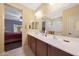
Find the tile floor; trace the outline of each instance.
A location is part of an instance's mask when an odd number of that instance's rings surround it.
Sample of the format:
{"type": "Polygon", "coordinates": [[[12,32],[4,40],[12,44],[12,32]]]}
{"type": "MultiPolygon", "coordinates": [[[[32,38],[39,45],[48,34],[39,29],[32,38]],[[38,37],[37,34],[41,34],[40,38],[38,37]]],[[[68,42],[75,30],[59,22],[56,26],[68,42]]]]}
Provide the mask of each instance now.
{"type": "Polygon", "coordinates": [[[22,47],[18,48],[17,48],[13,50],[8,51],[1,54],[0,55],[1,56],[34,56],[34,55],[30,48],[27,46],[26,48],[26,52],[22,50],[24,49],[22,47]]]}

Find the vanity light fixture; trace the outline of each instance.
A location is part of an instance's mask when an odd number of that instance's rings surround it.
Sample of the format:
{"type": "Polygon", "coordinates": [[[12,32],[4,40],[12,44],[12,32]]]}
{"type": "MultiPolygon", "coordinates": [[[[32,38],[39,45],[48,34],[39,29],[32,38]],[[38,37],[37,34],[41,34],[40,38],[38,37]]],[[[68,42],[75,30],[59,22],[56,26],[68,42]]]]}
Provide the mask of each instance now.
{"type": "Polygon", "coordinates": [[[37,11],[35,14],[36,17],[42,17],[43,15],[41,11],[37,11]]]}
{"type": "Polygon", "coordinates": [[[52,6],[54,4],[52,2],[48,3],[48,4],[52,6]]]}

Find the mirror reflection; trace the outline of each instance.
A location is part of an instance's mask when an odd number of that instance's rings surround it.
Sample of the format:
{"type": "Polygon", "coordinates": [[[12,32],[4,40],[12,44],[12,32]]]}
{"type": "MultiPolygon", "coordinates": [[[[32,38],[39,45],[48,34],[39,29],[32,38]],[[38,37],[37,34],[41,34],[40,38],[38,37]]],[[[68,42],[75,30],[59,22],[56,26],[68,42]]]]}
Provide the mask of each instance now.
{"type": "MultiPolygon", "coordinates": [[[[72,6],[68,6],[69,5],[65,4],[63,5],[67,5],[67,6],[62,7],[62,6],[57,9],[53,10],[47,15],[45,17],[43,15],[42,19],[44,17],[45,18],[45,22],[47,23],[44,24],[43,22],[42,27],[44,28],[45,25],[45,30],[48,32],[46,33],[52,34],[52,33],[56,35],[63,35],[64,36],[75,37],[79,38],[79,9],[78,11],[79,8],[79,4],[69,4],[72,6]]],[[[53,6],[52,7],[53,9],[53,6]]],[[[43,30],[44,29],[42,29],[42,30],[43,30]]]]}

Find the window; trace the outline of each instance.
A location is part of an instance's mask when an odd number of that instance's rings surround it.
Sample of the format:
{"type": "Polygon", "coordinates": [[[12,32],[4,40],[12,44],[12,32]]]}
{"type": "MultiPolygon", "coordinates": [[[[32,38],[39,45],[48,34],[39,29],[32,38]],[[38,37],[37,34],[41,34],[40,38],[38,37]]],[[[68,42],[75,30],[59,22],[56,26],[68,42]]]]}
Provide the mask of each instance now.
{"type": "Polygon", "coordinates": [[[58,20],[54,20],[52,24],[52,30],[59,32],[61,32],[63,29],[63,21],[60,19],[56,19],[58,20]]]}
{"type": "Polygon", "coordinates": [[[22,30],[22,25],[18,25],[14,24],[14,32],[21,32],[22,30]]]}

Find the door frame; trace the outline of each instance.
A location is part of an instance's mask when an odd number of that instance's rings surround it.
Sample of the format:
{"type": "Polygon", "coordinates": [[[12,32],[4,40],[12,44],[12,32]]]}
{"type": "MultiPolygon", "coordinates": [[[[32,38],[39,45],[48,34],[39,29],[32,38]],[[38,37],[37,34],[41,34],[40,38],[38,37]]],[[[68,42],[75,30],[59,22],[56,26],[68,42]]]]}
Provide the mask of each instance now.
{"type": "MultiPolygon", "coordinates": [[[[5,6],[7,5],[11,7],[15,8],[21,11],[22,17],[22,21],[23,19],[23,9],[21,5],[21,7],[17,5],[20,3],[4,3],[4,31],[5,33],[5,6]]],[[[4,48],[3,52],[5,52],[5,36],[4,39],[4,48]]],[[[22,23],[22,31],[23,29],[23,21],[22,23]]],[[[24,45],[22,44],[22,47],[24,45]]],[[[22,39],[22,41],[23,44],[23,41],[22,39]]],[[[22,34],[23,35],[23,31],[22,34]]],[[[21,37],[23,38],[23,36],[21,37]]],[[[6,34],[4,34],[4,35],[5,35],[6,34]]]]}

